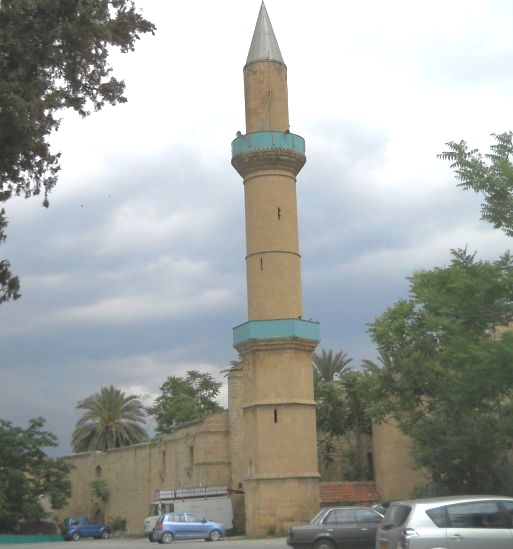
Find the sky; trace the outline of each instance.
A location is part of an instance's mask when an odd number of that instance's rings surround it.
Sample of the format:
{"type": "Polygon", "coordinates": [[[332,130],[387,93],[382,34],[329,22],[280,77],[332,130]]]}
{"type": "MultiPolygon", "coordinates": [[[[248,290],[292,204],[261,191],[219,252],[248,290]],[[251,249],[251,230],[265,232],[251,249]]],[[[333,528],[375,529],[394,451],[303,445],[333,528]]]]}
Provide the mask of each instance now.
{"type": "MultiPolygon", "coordinates": [[[[73,113],[64,113],[60,129],[51,139],[53,150],[62,152],[59,180],[46,210],[38,198],[9,200],[7,241],[0,250],[21,280],[22,299],[0,306],[0,417],[24,428],[30,418],[41,416],[60,442],[50,455],[70,454],[70,439],[80,413],[75,404],[111,384],[151,405],[167,376],[183,376],[192,369],[211,374],[223,384],[219,402],[226,406],[225,371],[237,356],[232,346],[232,328],[246,321],[244,204],[242,179],[231,166],[231,142],[239,130],[245,133],[243,71],[261,0],[135,0],[142,13],[158,27],[155,36],[143,36],[131,54],[111,53],[112,74],[125,81],[128,103],[107,108],[84,119],[73,113]]],[[[493,142],[492,134],[512,130],[513,58],[513,4],[508,0],[387,0],[266,0],[266,6],[288,71],[290,130],[306,138],[307,162],[298,177],[297,190],[302,263],[304,318],[320,321],[322,340],[318,348],[346,352],[356,365],[377,355],[367,325],[397,301],[408,296],[408,277],[415,271],[448,265],[451,249],[464,248],[492,261],[512,246],[508,238],[480,220],[480,197],[459,188],[448,163],[437,158],[447,142],[463,140],[486,153],[493,142]]]]}

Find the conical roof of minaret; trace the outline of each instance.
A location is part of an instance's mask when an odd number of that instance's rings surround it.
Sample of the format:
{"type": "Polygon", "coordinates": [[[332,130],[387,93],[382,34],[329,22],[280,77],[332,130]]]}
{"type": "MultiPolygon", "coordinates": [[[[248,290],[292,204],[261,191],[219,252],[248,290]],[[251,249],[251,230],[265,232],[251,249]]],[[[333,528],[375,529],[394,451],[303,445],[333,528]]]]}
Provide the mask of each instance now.
{"type": "Polygon", "coordinates": [[[282,56],[264,3],[262,2],[257,21],[246,63],[267,60],[272,60],[285,64],[282,56]]]}

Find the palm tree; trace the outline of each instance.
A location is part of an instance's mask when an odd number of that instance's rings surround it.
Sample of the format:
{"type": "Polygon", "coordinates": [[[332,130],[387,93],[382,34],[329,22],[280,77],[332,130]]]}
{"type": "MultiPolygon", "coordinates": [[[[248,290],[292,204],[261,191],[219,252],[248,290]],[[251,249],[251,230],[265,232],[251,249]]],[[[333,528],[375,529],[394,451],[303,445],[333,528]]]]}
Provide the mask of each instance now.
{"type": "Polygon", "coordinates": [[[340,379],[341,376],[351,370],[351,368],[346,366],[354,359],[347,356],[347,354],[341,351],[334,355],[332,350],[327,351],[322,350],[320,354],[316,353],[313,353],[313,363],[315,376],[320,380],[331,382],[340,379]]]}
{"type": "Polygon", "coordinates": [[[392,367],[392,361],[391,357],[385,355],[380,351],[377,357],[377,359],[380,364],[368,359],[363,359],[362,363],[362,367],[364,371],[364,373],[369,374],[377,373],[383,369],[392,367]]]}
{"type": "Polygon", "coordinates": [[[148,440],[148,436],[145,430],[141,425],[144,421],[145,414],[143,406],[136,395],[128,395],[111,385],[107,387],[102,387],[100,392],[90,396],[83,400],[78,402],[76,409],[86,410],[84,414],[76,424],[72,437],[72,445],[75,452],[100,451],[136,444],[148,440]]]}

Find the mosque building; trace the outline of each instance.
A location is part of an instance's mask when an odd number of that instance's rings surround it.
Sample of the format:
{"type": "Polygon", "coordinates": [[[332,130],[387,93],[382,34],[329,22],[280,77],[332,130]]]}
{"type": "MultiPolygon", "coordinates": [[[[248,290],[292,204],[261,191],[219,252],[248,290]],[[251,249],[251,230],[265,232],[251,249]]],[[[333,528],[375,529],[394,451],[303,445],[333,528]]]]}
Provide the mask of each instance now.
{"type": "MultiPolygon", "coordinates": [[[[142,523],[157,489],[226,485],[232,495],[235,531],[254,537],[286,532],[288,526],[307,521],[317,512],[321,503],[320,478],[317,459],[316,407],[313,391],[312,354],[320,340],[320,324],[303,318],[296,185],[296,177],[305,163],[305,139],[289,131],[287,70],[265,6],[262,2],[244,70],[245,133],[238,132],[232,144],[232,164],[243,180],[246,238],[247,321],[233,328],[233,344],[240,358],[228,374],[228,409],[224,412],[181,425],[173,433],[161,436],[159,440],[104,452],[92,452],[64,457],[71,464],[72,498],[60,515],[86,514],[90,516],[99,512],[91,500],[91,482],[104,479],[109,489],[109,498],[100,512],[106,517],[124,517],[130,534],[142,533],[142,523]]],[[[377,429],[374,456],[377,491],[383,499],[405,497],[415,485],[415,473],[397,430],[383,426],[377,429]]],[[[360,500],[378,498],[372,482],[373,489],[366,495],[359,495],[360,500]]]]}

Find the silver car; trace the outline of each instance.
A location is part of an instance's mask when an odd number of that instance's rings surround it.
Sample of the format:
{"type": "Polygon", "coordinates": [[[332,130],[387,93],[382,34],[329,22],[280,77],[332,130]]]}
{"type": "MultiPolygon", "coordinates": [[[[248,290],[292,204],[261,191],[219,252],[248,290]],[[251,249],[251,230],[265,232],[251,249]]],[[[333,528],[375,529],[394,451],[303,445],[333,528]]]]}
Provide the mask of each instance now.
{"type": "Polygon", "coordinates": [[[393,502],[389,506],[376,534],[376,549],[513,549],[513,498],[498,496],[455,496],[393,502]]]}

